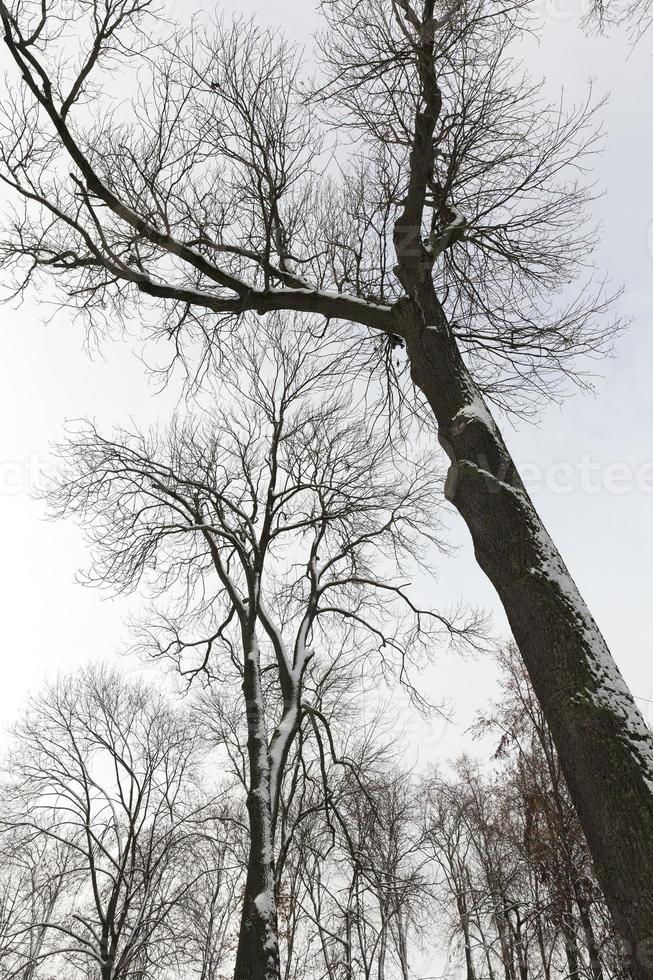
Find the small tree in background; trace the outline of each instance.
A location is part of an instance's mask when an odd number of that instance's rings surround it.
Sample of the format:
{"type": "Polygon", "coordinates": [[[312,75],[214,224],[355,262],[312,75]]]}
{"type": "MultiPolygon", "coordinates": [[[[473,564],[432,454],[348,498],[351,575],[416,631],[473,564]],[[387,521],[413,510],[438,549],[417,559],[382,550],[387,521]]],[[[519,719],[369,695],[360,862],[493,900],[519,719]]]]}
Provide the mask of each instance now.
{"type": "Polygon", "coordinates": [[[199,835],[211,808],[198,797],[196,782],[201,756],[201,741],[188,716],[171,709],[163,698],[141,683],[125,681],[116,672],[88,668],[75,678],[62,678],[30,701],[24,719],[17,725],[6,785],[6,805],[2,823],[4,846],[10,834],[14,868],[31,866],[30,880],[22,889],[31,907],[12,915],[12,933],[20,941],[9,959],[9,977],[65,976],[68,969],[106,980],[161,976],[170,965],[184,963],[183,944],[178,943],[179,917],[189,894],[205,874],[217,882],[217,868],[195,865],[191,843],[199,835]]]}

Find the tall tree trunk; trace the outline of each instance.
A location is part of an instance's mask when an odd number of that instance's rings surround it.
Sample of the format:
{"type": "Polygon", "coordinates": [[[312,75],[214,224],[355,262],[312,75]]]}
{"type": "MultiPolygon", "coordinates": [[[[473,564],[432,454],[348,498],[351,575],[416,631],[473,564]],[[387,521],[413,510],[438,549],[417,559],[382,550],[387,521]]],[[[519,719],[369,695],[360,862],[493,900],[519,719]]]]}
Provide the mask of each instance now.
{"type": "Polygon", "coordinates": [[[345,914],[345,934],[346,938],[345,945],[345,955],[344,959],[345,965],[345,976],[346,980],[353,980],[353,971],[352,924],[351,897],[351,889],[348,895],[348,905],[345,914]]]}
{"type": "Polygon", "coordinates": [[[575,879],[573,883],[575,896],[588,954],[590,969],[593,980],[604,980],[604,976],[601,962],[600,953],[592,921],[590,901],[584,893],[581,884],[575,879]]]}
{"type": "Polygon", "coordinates": [[[653,976],[647,947],[653,932],[653,740],[599,631],[526,492],[498,430],[462,362],[441,311],[429,326],[411,305],[412,318],[422,322],[405,331],[414,380],[426,396],[437,417],[441,442],[452,460],[445,491],[468,525],[479,564],[497,589],[548,724],[594,860],[596,870],[616,924],[632,957],[634,976],[653,976]]]}
{"type": "Polygon", "coordinates": [[[474,965],[469,932],[467,925],[464,925],[464,942],[465,956],[466,976],[466,980],[476,980],[474,968],[474,965]]]}
{"type": "Polygon", "coordinates": [[[246,885],[242,908],[239,939],[233,980],[279,980],[280,972],[273,844],[270,768],[260,677],[259,651],[255,641],[250,641],[246,646],[243,686],[247,711],[249,776],[250,784],[247,805],[249,817],[250,841],[246,885]]]}
{"type": "Polygon", "coordinates": [[[266,896],[265,901],[269,895],[268,884],[270,877],[259,856],[258,842],[253,841],[250,850],[246,883],[242,906],[236,962],[234,972],[234,980],[279,980],[279,958],[276,917],[276,908],[264,905],[261,896],[266,896]]]}
{"type": "Polygon", "coordinates": [[[399,900],[396,896],[395,903],[399,910],[396,915],[396,945],[398,958],[401,971],[402,980],[409,980],[410,971],[409,970],[408,947],[408,929],[401,911],[398,905],[399,900]]]}
{"type": "Polygon", "coordinates": [[[550,980],[551,974],[550,957],[547,951],[542,926],[542,916],[539,912],[535,917],[535,922],[536,932],[544,980],[550,980]]]}
{"type": "Polygon", "coordinates": [[[514,929],[515,943],[515,947],[520,977],[520,980],[528,980],[529,967],[528,963],[528,959],[524,948],[523,925],[519,911],[515,910],[516,920],[514,929]]]}
{"type": "Polygon", "coordinates": [[[477,926],[483,947],[484,954],[487,967],[487,972],[488,980],[495,980],[495,975],[492,963],[492,943],[486,938],[485,931],[482,926],[481,915],[477,913],[477,926]]]}
{"type": "Polygon", "coordinates": [[[465,896],[462,883],[460,885],[460,892],[457,900],[458,912],[463,935],[465,956],[466,976],[466,980],[476,980],[474,968],[473,956],[469,924],[469,918],[465,896]]]}
{"type": "Polygon", "coordinates": [[[387,951],[387,918],[385,904],[382,900],[380,903],[380,932],[377,962],[377,980],[385,980],[385,971],[387,951]]]}
{"type": "MultiPolygon", "coordinates": [[[[445,493],[468,525],[478,562],[496,588],[554,740],[569,789],[576,806],[611,913],[631,958],[631,970],[637,979],[653,975],[653,739],[601,635],[531,501],[497,427],[465,365],[433,284],[433,266],[438,257],[436,243],[426,247],[422,238],[427,194],[445,195],[434,183],[434,135],[443,104],[435,56],[435,4],[430,0],[425,6],[416,61],[421,85],[421,105],[415,116],[403,207],[394,229],[395,271],[407,295],[395,305],[396,333],[405,339],[413,379],[434,411],[441,443],[451,461],[445,493]]],[[[439,218],[450,222],[449,232],[438,248],[446,249],[465,228],[441,201],[439,218]]]]}
{"type": "MultiPolygon", "coordinates": [[[[505,980],[516,980],[514,966],[513,953],[510,934],[506,921],[504,909],[499,907],[499,897],[493,890],[492,893],[493,916],[499,940],[501,955],[501,960],[504,971],[505,980]]],[[[502,901],[502,905],[506,904],[502,901]]]]}
{"type": "Polygon", "coordinates": [[[100,941],[100,954],[101,958],[99,972],[99,980],[114,980],[114,954],[112,951],[112,945],[108,939],[109,923],[107,919],[100,941]]]}
{"type": "Polygon", "coordinates": [[[579,980],[580,975],[579,970],[579,955],[576,936],[568,921],[563,921],[563,932],[565,952],[567,960],[568,970],[568,980],[579,980]]]}
{"type": "Polygon", "coordinates": [[[435,105],[430,112],[418,115],[411,164],[412,174],[403,218],[396,228],[397,273],[411,298],[397,305],[397,332],[405,338],[413,380],[426,397],[436,417],[440,441],[451,461],[445,493],[464,519],[471,534],[477,560],[497,590],[556,745],[561,765],[585,832],[599,878],[618,929],[630,955],[635,977],[651,977],[653,963],[648,949],[653,932],[653,739],[600,633],[530,499],[496,425],[464,363],[433,286],[431,271],[432,259],[420,240],[424,188],[428,178],[420,157],[430,158],[428,145],[438,110],[435,105]]]}
{"type": "Polygon", "coordinates": [[[477,560],[497,590],[555,742],[563,771],[589,845],[597,874],[616,925],[631,957],[635,977],[652,977],[653,963],[649,950],[653,926],[653,739],[598,629],[527,494],[499,432],[464,365],[442,314],[428,326],[415,307],[406,305],[413,323],[405,332],[413,378],[430,403],[438,420],[440,441],[452,460],[445,492],[465,520],[472,537],[477,560]]]}

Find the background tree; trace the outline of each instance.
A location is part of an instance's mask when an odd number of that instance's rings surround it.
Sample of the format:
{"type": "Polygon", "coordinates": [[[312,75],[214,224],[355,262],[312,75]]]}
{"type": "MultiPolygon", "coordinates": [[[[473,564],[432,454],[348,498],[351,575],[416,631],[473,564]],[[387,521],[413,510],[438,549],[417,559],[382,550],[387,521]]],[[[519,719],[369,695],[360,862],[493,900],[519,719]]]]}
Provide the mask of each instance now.
{"type": "Polygon", "coordinates": [[[348,767],[333,767],[329,775],[329,799],[308,816],[294,840],[289,861],[298,871],[293,898],[299,913],[296,934],[292,937],[296,961],[304,965],[305,975],[330,977],[334,979],[359,977],[402,978],[411,975],[411,967],[417,958],[431,907],[428,883],[421,869],[426,860],[420,845],[420,823],[415,818],[418,808],[412,780],[396,768],[395,750],[391,750],[371,725],[361,740],[359,731],[350,747],[348,767]],[[319,812],[324,807],[326,819],[319,812]]]}
{"type": "Polygon", "coordinates": [[[14,833],[6,832],[2,838],[2,874],[0,882],[0,966],[8,977],[18,976],[23,980],[35,980],[49,925],[66,877],[66,864],[68,856],[63,847],[52,847],[49,842],[28,840],[20,830],[14,833]]]}
{"type": "Polygon", "coordinates": [[[2,178],[19,203],[3,246],[5,265],[15,271],[18,294],[43,273],[52,273],[64,301],[87,313],[95,328],[153,299],[157,332],[175,336],[179,348],[198,336],[210,357],[223,348],[229,327],[248,314],[295,310],[368,328],[390,344],[404,343],[413,380],[430,410],[451,463],[445,493],[468,524],[478,561],[499,594],[555,743],[602,885],[639,976],[651,975],[647,944],[653,932],[653,738],[555,546],[534,509],[487,403],[523,410],[523,394],[541,393],[574,374],[578,356],[601,354],[615,330],[604,318],[606,296],[588,286],[566,304],[559,292],[578,276],[593,241],[583,218],[590,193],[579,178],[579,168],[597,143],[588,103],[565,114],[544,105],[541,94],[510,62],[509,45],[519,35],[530,0],[324,0],[323,72],[313,98],[305,98],[296,51],[252,25],[199,29],[153,44],[147,39],[154,7],[150,0],[108,0],[100,12],[93,4],[22,1],[0,5],[7,48],[22,80],[6,101],[2,178]],[[336,181],[320,171],[320,152],[345,128],[356,144],[336,181]],[[111,101],[102,82],[118,65],[134,83],[135,99],[128,112],[111,101]],[[151,74],[136,83],[135,64],[151,74]]]}
{"type": "Polygon", "coordinates": [[[559,760],[541,707],[537,701],[515,647],[510,644],[500,652],[498,658],[502,673],[502,698],[479,717],[478,732],[494,732],[500,735],[497,758],[504,761],[513,794],[520,800],[523,824],[520,835],[520,845],[524,850],[524,857],[539,879],[540,886],[548,895],[549,908],[553,912],[564,935],[569,975],[578,974],[577,934],[581,935],[588,975],[597,980],[603,976],[602,958],[607,957],[610,971],[616,971],[614,936],[606,921],[603,897],[596,881],[586,841],[561,770],[559,760]],[[599,940],[596,929],[602,934],[599,940]]]}
{"type": "Polygon", "coordinates": [[[13,932],[27,936],[27,945],[17,949],[10,977],[66,975],[67,970],[107,980],[160,976],[169,964],[183,961],[183,948],[174,941],[174,923],[178,907],[207,869],[189,864],[189,841],[200,832],[205,806],[198,800],[194,783],[202,745],[188,718],[170,709],[163,698],[140,683],[124,681],[114,672],[89,668],[74,679],[62,678],[31,701],[23,721],[17,726],[6,789],[7,803],[2,823],[4,834],[11,833],[18,856],[13,865],[26,865],[38,851],[38,867],[32,865],[28,894],[31,907],[19,916],[13,932]]]}
{"type": "MultiPolygon", "coordinates": [[[[246,866],[246,815],[238,810],[238,797],[232,786],[226,785],[222,792],[224,802],[210,818],[202,820],[202,833],[192,840],[186,858],[186,873],[194,884],[185,893],[178,904],[172,945],[179,950],[177,975],[195,980],[221,980],[228,972],[237,942],[237,931],[243,882],[243,870],[246,866]]],[[[209,729],[205,733],[208,743],[212,741],[211,733],[209,729]]]]}
{"type": "Polygon", "coordinates": [[[562,975],[592,979],[630,976],[628,959],[619,945],[592,864],[588,848],[562,776],[552,739],[516,649],[510,645],[500,653],[501,697],[482,714],[477,733],[500,735],[494,767],[486,773],[468,759],[461,759],[451,774],[427,778],[422,794],[425,848],[435,869],[435,896],[449,926],[449,937],[463,949],[467,978],[500,977],[512,980],[562,975]]]}
{"type": "Polygon", "coordinates": [[[461,608],[448,615],[415,606],[404,582],[429,545],[437,544],[437,481],[429,459],[407,460],[399,445],[375,434],[361,422],[353,389],[344,384],[342,349],[279,321],[268,330],[265,344],[245,340],[240,346],[238,374],[222,383],[223,408],[177,420],[166,435],[103,437],[90,427],[60,450],[67,464],[50,495],[58,514],[75,513],[87,526],[96,559],[91,578],[105,586],[129,589],[145,576],[161,600],[163,619],[146,628],[146,641],[157,655],[170,658],[186,677],[204,673],[226,687],[226,701],[216,706],[215,722],[246,792],[250,845],[235,977],[277,977],[279,968],[277,900],[285,853],[301,816],[306,738],[317,740],[321,755],[337,756],[337,742],[318,700],[331,675],[383,672],[406,686],[426,710],[429,702],[411,681],[411,668],[425,663],[443,639],[460,647],[483,644],[483,619],[461,608]],[[318,392],[339,372],[341,393],[326,400],[318,392]],[[241,689],[244,697],[235,705],[229,692],[241,689]]]}

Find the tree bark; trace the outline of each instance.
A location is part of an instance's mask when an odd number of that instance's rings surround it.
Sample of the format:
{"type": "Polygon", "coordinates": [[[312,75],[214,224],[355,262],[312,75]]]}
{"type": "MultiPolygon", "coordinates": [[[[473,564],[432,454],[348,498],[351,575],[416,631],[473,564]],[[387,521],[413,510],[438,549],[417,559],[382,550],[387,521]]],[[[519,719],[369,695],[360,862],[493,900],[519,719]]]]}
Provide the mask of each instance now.
{"type": "Polygon", "coordinates": [[[250,785],[247,803],[249,817],[250,839],[246,885],[243,901],[239,936],[234,975],[234,980],[280,980],[277,911],[276,903],[269,754],[263,714],[263,702],[260,681],[259,649],[252,639],[246,645],[243,686],[247,710],[249,771],[250,785]]]}
{"type": "Polygon", "coordinates": [[[580,976],[580,959],[576,933],[573,927],[573,916],[570,908],[563,909],[562,920],[562,929],[564,940],[564,944],[568,970],[568,980],[579,980],[580,976]]]}
{"type": "Polygon", "coordinates": [[[402,334],[406,339],[413,379],[425,395],[437,418],[440,440],[451,461],[445,493],[463,517],[472,537],[478,563],[496,588],[554,740],[564,774],[585,833],[603,891],[637,977],[653,977],[653,793],[653,739],[595,623],[528,496],[502,438],[464,364],[441,308],[430,317],[414,303],[406,303],[401,310],[402,334]]]}
{"type": "Polygon", "coordinates": [[[463,935],[465,956],[466,976],[466,980],[476,980],[471,942],[469,923],[469,919],[464,892],[464,887],[461,881],[460,888],[460,893],[457,900],[458,912],[463,935]]]}
{"type": "Polygon", "coordinates": [[[273,914],[262,914],[256,899],[265,892],[268,877],[264,864],[258,857],[258,846],[254,838],[251,843],[246,884],[242,907],[236,961],[234,972],[234,980],[279,980],[279,955],[276,922],[276,907],[273,914]]]}
{"type": "Polygon", "coordinates": [[[396,333],[405,339],[413,379],[426,398],[437,420],[439,439],[451,462],[444,493],[464,519],[471,535],[477,560],[497,591],[555,743],[565,777],[588,842],[598,879],[627,952],[635,980],[653,977],[653,739],[593,619],[525,489],[513,461],[478,388],[467,369],[433,283],[434,248],[425,246],[422,236],[427,195],[433,188],[434,161],[433,138],[442,105],[435,60],[432,22],[424,20],[418,60],[423,105],[415,116],[404,205],[394,229],[395,271],[407,295],[395,305],[396,333]]]}
{"type": "Polygon", "coordinates": [[[537,914],[535,918],[536,928],[536,932],[544,980],[550,980],[551,976],[550,957],[547,953],[542,926],[542,918],[540,914],[537,914]]]}
{"type": "Polygon", "coordinates": [[[604,975],[602,967],[600,953],[592,921],[591,910],[591,903],[584,894],[579,882],[575,878],[574,883],[575,896],[588,954],[590,969],[593,980],[604,980],[604,975]]]}

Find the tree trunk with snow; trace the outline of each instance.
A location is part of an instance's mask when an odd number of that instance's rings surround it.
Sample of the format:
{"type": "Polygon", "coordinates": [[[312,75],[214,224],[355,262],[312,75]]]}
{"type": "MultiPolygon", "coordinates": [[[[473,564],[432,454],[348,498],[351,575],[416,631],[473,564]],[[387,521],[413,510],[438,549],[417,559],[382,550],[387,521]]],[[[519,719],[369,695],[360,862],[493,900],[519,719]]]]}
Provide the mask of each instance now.
{"type": "Polygon", "coordinates": [[[396,332],[405,339],[413,379],[431,406],[438,426],[439,439],[451,462],[444,493],[464,519],[471,535],[477,560],[497,591],[555,743],[563,771],[590,847],[598,878],[627,951],[635,978],[653,977],[653,893],[653,739],[591,615],[527,493],[501,434],[463,360],[433,283],[432,268],[437,257],[422,239],[423,219],[433,166],[433,139],[442,104],[432,47],[426,38],[420,63],[423,109],[416,113],[404,207],[394,229],[396,272],[407,295],[395,305],[396,332]]]}
{"type": "Polygon", "coordinates": [[[647,950],[653,934],[653,738],[635,704],[605,642],[527,494],[499,432],[460,357],[442,311],[436,306],[428,324],[417,304],[405,304],[403,319],[413,378],[437,414],[441,442],[451,461],[446,487],[447,496],[462,515],[471,534],[477,560],[497,590],[554,739],[564,773],[590,847],[598,877],[631,961],[635,977],[653,976],[653,959],[647,950]]]}
{"type": "Polygon", "coordinates": [[[264,718],[263,697],[260,680],[260,653],[255,640],[250,639],[246,646],[243,687],[247,710],[249,775],[250,783],[247,805],[249,817],[250,843],[246,884],[242,907],[240,929],[234,976],[234,980],[278,980],[280,975],[277,913],[276,902],[270,777],[270,763],[264,718]]]}
{"type": "MultiPolygon", "coordinates": [[[[248,870],[245,891],[243,899],[238,945],[234,975],[234,980],[279,980],[279,959],[276,903],[274,897],[274,889],[269,889],[269,882],[274,880],[260,858],[259,842],[252,837],[248,865],[248,870]]],[[[255,822],[250,818],[250,826],[255,822]]]]}

